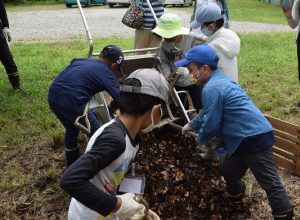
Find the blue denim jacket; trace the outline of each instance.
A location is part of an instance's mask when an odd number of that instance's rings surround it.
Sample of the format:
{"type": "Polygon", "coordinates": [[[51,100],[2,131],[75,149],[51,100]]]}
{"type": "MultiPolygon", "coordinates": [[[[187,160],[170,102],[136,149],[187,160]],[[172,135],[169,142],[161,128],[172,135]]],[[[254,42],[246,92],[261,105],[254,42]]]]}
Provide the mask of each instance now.
{"type": "Polygon", "coordinates": [[[234,153],[244,138],[251,136],[265,133],[273,130],[271,125],[261,112],[255,105],[242,89],[239,84],[236,83],[220,71],[215,70],[203,88],[201,96],[203,105],[203,111],[198,113],[190,122],[190,126],[195,130],[199,130],[199,138],[200,144],[204,144],[208,140],[215,136],[224,138],[226,150],[229,155],[234,153]]]}

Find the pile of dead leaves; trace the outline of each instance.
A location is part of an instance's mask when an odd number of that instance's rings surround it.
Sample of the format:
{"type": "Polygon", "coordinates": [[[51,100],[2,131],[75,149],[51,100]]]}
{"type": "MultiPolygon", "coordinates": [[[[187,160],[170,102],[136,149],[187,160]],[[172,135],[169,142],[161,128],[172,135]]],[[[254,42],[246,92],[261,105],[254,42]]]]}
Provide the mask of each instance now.
{"type": "Polygon", "coordinates": [[[145,136],[136,160],[136,166],[140,173],[144,173],[146,177],[146,181],[145,196],[150,204],[150,208],[156,211],[162,219],[246,219],[251,216],[249,212],[243,213],[234,213],[228,206],[228,198],[225,192],[225,184],[224,180],[219,173],[219,164],[217,163],[203,161],[199,155],[201,149],[197,148],[195,139],[183,136],[177,131],[167,126],[146,135],[145,136]]]}
{"type": "MultiPolygon", "coordinates": [[[[167,126],[145,135],[139,152],[136,158],[136,173],[144,174],[146,178],[145,198],[149,203],[151,208],[158,213],[163,220],[168,219],[192,220],[199,219],[271,219],[271,211],[264,192],[260,188],[251,174],[247,173],[246,178],[248,192],[251,196],[251,200],[244,201],[251,205],[250,212],[237,213],[229,209],[224,180],[219,173],[218,163],[208,163],[202,160],[199,155],[201,149],[197,148],[194,139],[182,136],[180,132],[167,126]]],[[[66,219],[70,197],[60,189],[58,182],[65,167],[62,136],[54,140],[48,140],[44,137],[37,138],[35,142],[17,149],[8,149],[3,152],[0,173],[1,177],[0,194],[0,213],[1,219],[66,219]]],[[[284,184],[290,196],[296,215],[300,217],[300,178],[292,175],[281,169],[280,173],[284,184]]],[[[83,149],[86,144],[82,143],[83,149]]]]}

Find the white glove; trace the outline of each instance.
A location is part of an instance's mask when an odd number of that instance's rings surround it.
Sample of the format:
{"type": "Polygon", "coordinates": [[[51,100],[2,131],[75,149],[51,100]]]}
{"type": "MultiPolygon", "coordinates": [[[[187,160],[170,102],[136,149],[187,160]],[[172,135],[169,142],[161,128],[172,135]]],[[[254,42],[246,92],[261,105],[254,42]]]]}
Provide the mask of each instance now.
{"type": "Polygon", "coordinates": [[[185,135],[188,131],[192,131],[193,130],[188,122],[187,125],[186,123],[182,129],[182,134],[185,135]]]}
{"type": "Polygon", "coordinates": [[[116,196],[122,201],[120,208],[114,213],[114,215],[124,219],[129,219],[134,215],[138,213],[144,215],[145,210],[145,206],[135,201],[134,198],[135,195],[132,193],[124,193],[126,194],[116,196]]]}
{"type": "Polygon", "coordinates": [[[3,33],[5,37],[8,41],[8,42],[12,42],[10,41],[12,40],[11,33],[8,27],[4,27],[3,29],[3,33]]]}
{"type": "Polygon", "coordinates": [[[160,217],[154,212],[150,209],[148,211],[148,218],[151,220],[160,220],[160,217]]]}
{"type": "Polygon", "coordinates": [[[188,76],[189,74],[189,70],[185,67],[178,67],[176,73],[176,74],[181,75],[182,75],[185,76],[183,75],[188,76]]]}

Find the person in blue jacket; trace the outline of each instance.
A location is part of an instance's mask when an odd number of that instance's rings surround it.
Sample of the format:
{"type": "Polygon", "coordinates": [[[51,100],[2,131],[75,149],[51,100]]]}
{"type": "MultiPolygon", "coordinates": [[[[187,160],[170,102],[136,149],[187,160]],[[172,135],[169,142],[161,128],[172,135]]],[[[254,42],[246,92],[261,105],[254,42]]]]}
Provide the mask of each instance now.
{"type": "MultiPolygon", "coordinates": [[[[80,156],[77,141],[79,133],[79,129],[74,125],[75,119],[83,114],[85,106],[92,96],[99,92],[106,91],[110,94],[113,99],[113,103],[116,103],[120,93],[119,84],[114,72],[118,71],[124,58],[124,54],[120,48],[114,45],[109,45],[104,47],[100,54],[98,59],[89,58],[73,59],[70,63],[57,77],[53,82],[49,89],[48,97],[48,101],[50,108],[63,125],[65,128],[65,139],[64,137],[65,152],[67,164],[69,166],[80,156]]],[[[100,125],[95,116],[90,110],[88,113],[88,118],[91,124],[91,128],[90,137],[100,126],[100,125]]]]}
{"type": "Polygon", "coordinates": [[[197,81],[198,84],[203,86],[201,96],[203,107],[203,111],[196,116],[188,123],[183,128],[183,133],[190,130],[195,130],[199,131],[199,138],[200,144],[204,144],[214,137],[223,138],[227,155],[221,168],[221,173],[224,177],[226,182],[226,188],[229,195],[229,203],[235,210],[242,210],[245,208],[242,201],[245,191],[245,185],[242,178],[247,170],[250,169],[260,186],[266,191],[270,205],[272,209],[274,219],[292,219],[293,215],[293,210],[287,194],[278,174],[276,165],[273,159],[272,146],[275,140],[272,126],[239,85],[219,70],[217,70],[218,60],[217,54],[209,45],[200,45],[192,48],[186,55],[184,59],[180,60],[174,64],[178,67],[185,66],[197,81]]]}

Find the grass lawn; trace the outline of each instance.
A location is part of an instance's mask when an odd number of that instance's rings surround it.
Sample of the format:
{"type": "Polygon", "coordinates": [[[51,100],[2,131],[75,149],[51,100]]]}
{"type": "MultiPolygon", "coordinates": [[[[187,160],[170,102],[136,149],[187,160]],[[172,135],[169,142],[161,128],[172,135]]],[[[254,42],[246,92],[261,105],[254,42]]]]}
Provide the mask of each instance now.
{"type": "MultiPolygon", "coordinates": [[[[0,101],[1,105],[0,112],[0,145],[10,147],[18,146],[25,142],[31,141],[41,136],[48,136],[54,138],[62,138],[62,127],[49,109],[47,101],[47,94],[49,85],[60,71],[67,66],[71,59],[75,57],[86,57],[88,45],[86,41],[70,41],[68,42],[42,43],[15,43],[12,49],[16,63],[18,64],[23,84],[23,91],[17,92],[13,91],[12,92],[2,65],[0,68],[0,101]]],[[[296,50],[293,33],[285,33],[281,34],[264,34],[240,35],[242,44],[239,59],[239,79],[241,84],[247,92],[264,113],[298,124],[300,124],[300,110],[294,105],[300,101],[299,83],[297,77],[296,54],[296,50]]],[[[110,43],[119,45],[124,49],[131,49],[133,44],[132,39],[108,39],[99,39],[95,40],[95,51],[110,43]]]]}
{"type": "Polygon", "coordinates": [[[232,20],[245,21],[249,21],[267,23],[271,23],[286,24],[286,20],[282,12],[281,7],[275,5],[264,3],[263,0],[227,0],[227,2],[230,14],[230,19],[232,20]]]}

